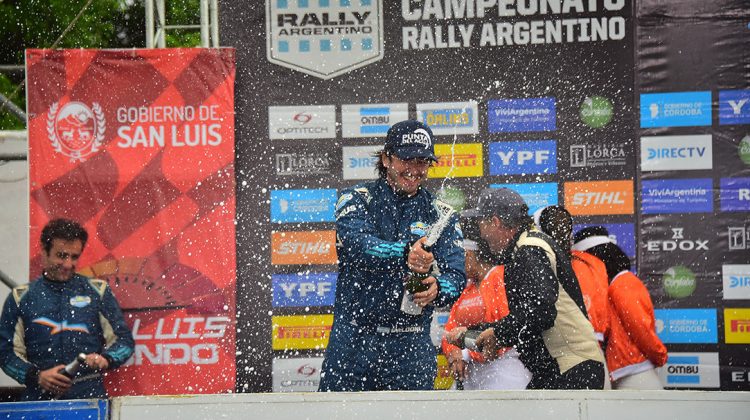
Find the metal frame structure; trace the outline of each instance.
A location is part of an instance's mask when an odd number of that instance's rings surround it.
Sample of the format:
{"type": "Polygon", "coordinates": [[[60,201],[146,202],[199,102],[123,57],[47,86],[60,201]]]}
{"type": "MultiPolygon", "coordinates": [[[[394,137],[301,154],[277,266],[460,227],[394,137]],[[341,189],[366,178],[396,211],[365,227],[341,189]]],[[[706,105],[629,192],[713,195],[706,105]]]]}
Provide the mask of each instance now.
{"type": "Polygon", "coordinates": [[[199,29],[201,34],[201,46],[205,48],[219,48],[218,0],[200,0],[200,25],[169,25],[166,23],[165,0],[145,0],[146,29],[146,48],[166,48],[166,31],[174,29],[190,29],[195,30],[199,29]]]}

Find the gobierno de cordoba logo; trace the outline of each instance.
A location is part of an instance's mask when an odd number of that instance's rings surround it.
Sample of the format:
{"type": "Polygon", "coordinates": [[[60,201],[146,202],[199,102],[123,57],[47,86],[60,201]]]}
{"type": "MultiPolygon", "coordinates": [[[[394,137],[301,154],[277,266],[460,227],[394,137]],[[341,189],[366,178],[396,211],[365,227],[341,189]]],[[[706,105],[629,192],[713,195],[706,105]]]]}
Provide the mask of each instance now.
{"type": "Polygon", "coordinates": [[[383,15],[382,0],[341,2],[337,1],[316,2],[317,6],[313,6],[311,2],[284,0],[266,0],[267,59],[272,63],[324,79],[329,79],[377,61],[383,58],[383,15]]]}
{"type": "Polygon", "coordinates": [[[61,108],[59,102],[55,102],[49,109],[47,117],[47,132],[49,141],[56,152],[70,157],[71,162],[82,161],[99,150],[105,138],[106,122],[101,106],[95,101],[90,108],[84,103],[74,101],[64,104],[61,108]]]}

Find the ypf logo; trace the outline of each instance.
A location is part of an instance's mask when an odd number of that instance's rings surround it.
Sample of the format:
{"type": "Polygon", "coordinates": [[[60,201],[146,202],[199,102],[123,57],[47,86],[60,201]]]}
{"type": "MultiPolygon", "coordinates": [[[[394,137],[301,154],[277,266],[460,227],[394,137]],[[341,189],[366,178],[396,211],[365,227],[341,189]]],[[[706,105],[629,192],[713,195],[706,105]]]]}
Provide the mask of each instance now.
{"type": "Polygon", "coordinates": [[[266,0],[267,58],[272,63],[324,79],[329,79],[372,63],[383,58],[383,23],[382,0],[352,2],[348,1],[317,1],[317,8],[306,1],[290,1],[266,0]]]}
{"type": "Polygon", "coordinates": [[[81,161],[98,151],[105,137],[106,121],[100,105],[94,101],[91,108],[80,102],[70,102],[60,107],[59,102],[55,102],[50,108],[47,119],[47,135],[55,151],[71,158],[71,162],[81,161]]]}

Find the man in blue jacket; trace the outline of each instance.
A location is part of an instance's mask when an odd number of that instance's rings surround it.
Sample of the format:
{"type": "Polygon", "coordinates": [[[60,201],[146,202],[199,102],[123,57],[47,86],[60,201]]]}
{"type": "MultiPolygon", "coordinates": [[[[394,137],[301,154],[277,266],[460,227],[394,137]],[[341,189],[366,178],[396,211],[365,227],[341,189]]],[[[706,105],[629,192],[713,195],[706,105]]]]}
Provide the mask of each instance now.
{"type": "Polygon", "coordinates": [[[49,222],[42,231],[41,240],[44,269],[42,276],[31,283],[14,288],[5,303],[0,320],[0,365],[5,373],[27,387],[21,398],[28,401],[58,398],[62,399],[107,398],[100,372],[121,366],[133,353],[134,341],[131,332],[125,324],[121,310],[106,282],[75,274],[76,265],[88,238],[87,232],[76,222],[64,219],[56,219],[49,222]],[[86,355],[85,366],[70,378],[58,372],[68,363],[75,359],[80,352],[86,355]]]}
{"type": "Polygon", "coordinates": [[[461,232],[456,213],[421,186],[427,177],[428,167],[437,160],[434,151],[434,137],[428,126],[409,119],[395,124],[388,130],[385,146],[378,156],[379,179],[343,191],[336,206],[337,246],[339,268],[333,326],[323,365],[319,391],[405,390],[425,390],[433,388],[436,371],[436,350],[430,340],[429,329],[433,306],[446,306],[454,303],[465,286],[464,257],[461,232]],[[413,294],[413,303],[422,308],[416,316],[402,310],[405,298],[404,280],[410,271],[432,274],[421,282],[430,287],[425,291],[413,294]],[[426,251],[423,246],[427,229],[438,220],[440,213],[450,214],[448,223],[437,242],[426,251]]]}

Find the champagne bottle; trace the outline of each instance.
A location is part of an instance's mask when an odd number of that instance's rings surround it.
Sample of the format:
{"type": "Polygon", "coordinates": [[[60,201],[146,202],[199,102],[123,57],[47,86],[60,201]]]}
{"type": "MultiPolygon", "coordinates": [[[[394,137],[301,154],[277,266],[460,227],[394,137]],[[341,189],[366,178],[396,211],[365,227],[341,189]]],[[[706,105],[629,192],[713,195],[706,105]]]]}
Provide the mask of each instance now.
{"type": "MultiPolygon", "coordinates": [[[[421,273],[415,272],[410,270],[406,277],[404,281],[404,285],[407,291],[408,291],[412,294],[425,291],[429,289],[429,285],[424,285],[421,281],[431,276],[431,270],[427,270],[429,271],[425,273],[421,273]]],[[[430,247],[428,246],[422,245],[422,247],[425,251],[430,252],[430,247]]]]}
{"type": "Polygon", "coordinates": [[[75,359],[68,364],[63,368],[59,370],[58,374],[59,373],[69,378],[73,378],[78,371],[80,370],[81,366],[85,364],[86,355],[83,353],[79,353],[75,359]]]}
{"type": "Polygon", "coordinates": [[[462,333],[459,337],[459,342],[462,348],[474,351],[480,352],[483,350],[477,346],[476,341],[479,336],[482,332],[482,330],[469,329],[462,333]]]}

